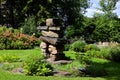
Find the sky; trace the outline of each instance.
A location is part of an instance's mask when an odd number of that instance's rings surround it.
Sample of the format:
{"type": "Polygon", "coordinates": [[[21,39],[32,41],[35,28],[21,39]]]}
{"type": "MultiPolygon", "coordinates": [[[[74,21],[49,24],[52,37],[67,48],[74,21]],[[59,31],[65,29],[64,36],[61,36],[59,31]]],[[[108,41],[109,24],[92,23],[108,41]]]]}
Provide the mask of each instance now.
{"type": "MultiPolygon", "coordinates": [[[[99,4],[99,0],[90,0],[91,4],[91,7],[87,9],[87,13],[86,11],[85,16],[90,17],[92,17],[94,13],[104,13],[101,11],[96,9],[96,8],[100,8],[99,4]]],[[[118,1],[116,5],[116,8],[113,12],[117,14],[120,19],[120,1],[118,1]]]]}

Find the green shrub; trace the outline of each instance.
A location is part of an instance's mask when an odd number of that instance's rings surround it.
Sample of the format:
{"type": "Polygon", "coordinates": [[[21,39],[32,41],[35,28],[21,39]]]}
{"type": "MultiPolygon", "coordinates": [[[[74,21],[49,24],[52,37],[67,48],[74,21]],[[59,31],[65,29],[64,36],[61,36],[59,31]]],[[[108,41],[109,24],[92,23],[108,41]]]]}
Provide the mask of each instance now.
{"type": "Polygon", "coordinates": [[[84,50],[86,43],[82,41],[78,40],[80,41],[77,41],[72,44],[70,49],[76,52],[84,52],[84,50]]]}
{"type": "Polygon", "coordinates": [[[104,47],[100,49],[100,53],[103,57],[105,59],[110,59],[111,57],[110,52],[111,48],[107,47],[104,47]]]}
{"type": "Polygon", "coordinates": [[[30,55],[26,61],[25,62],[25,67],[24,65],[26,75],[29,75],[34,76],[32,75],[39,76],[46,76],[50,75],[50,74],[53,69],[50,64],[48,64],[44,59],[43,61],[44,58],[40,56],[36,55],[30,55]]]}
{"type": "Polygon", "coordinates": [[[5,44],[4,43],[0,43],[0,50],[5,49],[5,44]]]}
{"type": "Polygon", "coordinates": [[[99,51],[100,50],[97,46],[93,44],[88,44],[90,45],[86,45],[84,49],[86,51],[92,50],[99,51]]]}
{"type": "Polygon", "coordinates": [[[96,58],[104,58],[104,56],[100,53],[102,52],[94,50],[90,50],[85,53],[87,56],[88,56],[96,58]]]}
{"type": "Polygon", "coordinates": [[[21,28],[21,32],[24,34],[32,35],[32,34],[37,32],[37,30],[36,25],[37,27],[35,16],[31,16],[27,18],[26,18],[24,23],[21,28]]]}
{"type": "Polygon", "coordinates": [[[110,52],[111,58],[110,59],[116,62],[120,62],[120,47],[115,47],[111,48],[110,52]]]}
{"type": "Polygon", "coordinates": [[[91,63],[90,58],[91,60],[91,57],[86,55],[82,53],[76,53],[76,60],[77,60],[82,64],[90,64],[91,63]]]}
{"type": "Polygon", "coordinates": [[[70,44],[65,44],[65,51],[68,51],[70,48],[70,44]]]}
{"type": "Polygon", "coordinates": [[[71,58],[69,59],[74,59],[72,60],[76,59],[76,53],[78,52],[70,51],[65,51],[65,56],[71,58]]]}

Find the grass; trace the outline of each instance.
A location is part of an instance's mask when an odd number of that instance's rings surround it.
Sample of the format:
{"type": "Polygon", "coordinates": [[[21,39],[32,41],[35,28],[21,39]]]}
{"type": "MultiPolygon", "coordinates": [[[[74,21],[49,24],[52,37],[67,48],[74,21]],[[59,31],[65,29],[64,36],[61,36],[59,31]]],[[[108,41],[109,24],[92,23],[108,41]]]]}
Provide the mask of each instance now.
{"type": "Polygon", "coordinates": [[[120,64],[118,63],[107,60],[103,59],[96,58],[92,58],[91,62],[92,60],[92,65],[96,66],[95,67],[94,66],[95,70],[101,69],[99,70],[105,70],[107,75],[106,76],[102,76],[107,80],[119,80],[120,78],[120,71],[119,67],[120,69],[120,64]]]}
{"type": "Polygon", "coordinates": [[[6,72],[0,69],[0,80],[106,80],[103,78],[98,78],[86,77],[88,78],[84,77],[80,78],[80,77],[73,78],[69,77],[54,77],[50,76],[46,77],[42,76],[28,76],[17,74],[12,74],[8,72],[6,72]]]}
{"type": "MultiPolygon", "coordinates": [[[[5,68],[4,66],[6,65],[2,66],[4,67],[0,66],[0,80],[119,80],[120,74],[120,64],[118,63],[113,62],[103,59],[96,58],[92,58],[92,61],[91,59],[93,66],[94,64],[96,68],[97,66],[96,70],[97,69],[101,66],[103,66],[103,67],[107,72],[107,76],[99,77],[64,77],[50,76],[46,77],[42,76],[27,76],[23,74],[19,74],[11,73],[10,70],[3,69],[5,68]]],[[[16,65],[13,67],[19,67],[21,66],[23,61],[27,59],[27,57],[31,55],[31,54],[40,55],[42,55],[39,53],[41,53],[39,48],[35,48],[37,49],[27,50],[0,50],[0,56],[5,55],[15,55],[20,57],[21,61],[17,62],[7,63],[11,66],[10,67],[14,65],[16,65]]],[[[76,68],[83,66],[78,63],[80,62],[74,61],[70,64],[64,65],[55,65],[53,66],[57,68],[55,69],[64,70],[69,70],[75,67],[76,68]]],[[[68,50],[68,53],[67,51],[65,52],[67,56],[72,57],[72,59],[75,59],[74,51],[73,53],[72,51],[70,55],[68,50]]],[[[9,69],[9,66],[8,67],[9,69]]]]}
{"type": "Polygon", "coordinates": [[[28,56],[29,56],[33,54],[37,55],[41,55],[40,49],[39,48],[35,48],[34,50],[29,49],[31,50],[0,50],[0,56],[5,56],[3,55],[12,56],[16,56],[20,58],[20,60],[26,60],[28,56]]]}

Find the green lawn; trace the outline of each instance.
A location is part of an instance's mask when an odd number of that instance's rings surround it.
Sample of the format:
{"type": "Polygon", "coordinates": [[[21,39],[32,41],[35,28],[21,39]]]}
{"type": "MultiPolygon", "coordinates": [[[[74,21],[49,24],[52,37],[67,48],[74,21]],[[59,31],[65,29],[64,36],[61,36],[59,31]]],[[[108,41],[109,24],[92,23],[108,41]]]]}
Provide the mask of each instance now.
{"type": "MultiPolygon", "coordinates": [[[[27,76],[23,74],[16,74],[4,69],[6,67],[2,68],[0,65],[0,80],[119,80],[120,78],[120,71],[119,67],[120,69],[120,64],[112,62],[107,60],[94,58],[93,57],[92,61],[96,67],[100,67],[102,64],[107,71],[107,74],[109,75],[102,77],[63,77],[51,76],[47,77],[41,76],[27,76]]],[[[18,57],[22,60],[20,61],[12,63],[8,63],[11,64],[22,64],[22,61],[24,61],[29,56],[32,54],[38,55],[42,55],[39,53],[41,53],[39,48],[35,48],[37,49],[27,50],[0,50],[0,56],[7,55],[11,55],[9,56],[13,55],[20,56],[18,57]]],[[[76,66],[78,65],[77,62],[73,62],[75,63],[71,64],[76,66]]],[[[75,56],[72,54],[70,54],[70,56],[75,56]]],[[[68,53],[69,52],[64,52],[67,53],[67,54],[69,57],[68,53]]]]}
{"type": "Polygon", "coordinates": [[[28,76],[17,74],[12,74],[9,72],[4,71],[0,69],[0,80],[107,80],[103,78],[99,78],[85,77],[81,77],[83,78],[79,77],[74,78],[68,77],[69,78],[63,77],[51,77],[53,76],[49,77],[37,76],[28,76]]]}

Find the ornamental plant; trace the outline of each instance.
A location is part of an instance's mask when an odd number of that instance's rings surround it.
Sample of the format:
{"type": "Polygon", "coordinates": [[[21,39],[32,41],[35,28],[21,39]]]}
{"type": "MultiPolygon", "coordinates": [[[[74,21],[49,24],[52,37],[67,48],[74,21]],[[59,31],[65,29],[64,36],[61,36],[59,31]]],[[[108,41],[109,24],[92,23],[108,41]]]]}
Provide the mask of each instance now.
{"type": "Polygon", "coordinates": [[[31,36],[24,34],[23,34],[18,30],[10,28],[0,27],[0,49],[30,49],[36,47],[34,46],[39,46],[40,42],[40,40],[33,35],[31,36]]]}
{"type": "Polygon", "coordinates": [[[53,68],[49,63],[44,60],[44,57],[37,55],[32,55],[28,56],[28,57],[24,64],[24,68],[25,70],[24,71],[26,75],[35,76],[47,76],[51,75],[51,73],[53,69],[53,68]]]}

